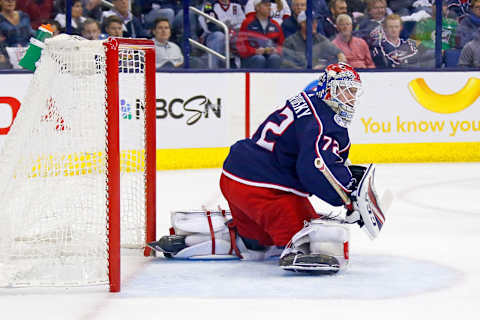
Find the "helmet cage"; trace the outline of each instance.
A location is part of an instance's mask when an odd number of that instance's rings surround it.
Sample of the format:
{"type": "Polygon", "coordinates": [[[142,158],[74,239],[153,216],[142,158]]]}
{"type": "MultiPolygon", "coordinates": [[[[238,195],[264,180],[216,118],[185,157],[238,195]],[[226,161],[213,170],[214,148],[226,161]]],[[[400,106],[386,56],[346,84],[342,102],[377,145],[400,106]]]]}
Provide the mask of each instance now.
{"type": "Polygon", "coordinates": [[[353,118],[359,98],[362,93],[361,83],[357,81],[353,81],[348,79],[334,79],[329,83],[330,89],[330,99],[333,103],[333,108],[336,113],[341,117],[345,124],[349,125],[353,119],[353,118]]]}
{"type": "Polygon", "coordinates": [[[350,66],[344,63],[340,63],[336,64],[332,64],[326,67],[324,72],[320,76],[317,88],[317,96],[325,101],[347,126],[351,123],[358,101],[359,96],[362,94],[362,86],[360,78],[357,72],[350,66]]]}

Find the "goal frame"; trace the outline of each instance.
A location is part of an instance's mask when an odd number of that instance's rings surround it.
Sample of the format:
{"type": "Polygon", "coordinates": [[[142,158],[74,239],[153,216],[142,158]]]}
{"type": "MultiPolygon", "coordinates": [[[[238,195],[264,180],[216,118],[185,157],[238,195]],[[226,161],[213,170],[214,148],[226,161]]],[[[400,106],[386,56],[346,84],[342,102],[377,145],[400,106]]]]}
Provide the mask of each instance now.
{"type": "MultiPolygon", "coordinates": [[[[156,66],[154,41],[145,39],[117,38],[110,37],[103,44],[106,51],[106,68],[107,138],[108,148],[107,155],[108,203],[107,207],[109,231],[108,229],[109,253],[108,264],[110,292],[119,292],[121,287],[121,256],[120,179],[120,143],[119,138],[120,132],[119,117],[120,119],[119,104],[120,93],[119,88],[119,52],[121,48],[129,48],[141,50],[145,52],[145,157],[145,201],[146,215],[145,219],[146,231],[146,243],[156,240],[156,235],[156,102],[156,91],[155,80],[156,66]]],[[[151,256],[151,249],[145,245],[144,256],[151,256]]]]}

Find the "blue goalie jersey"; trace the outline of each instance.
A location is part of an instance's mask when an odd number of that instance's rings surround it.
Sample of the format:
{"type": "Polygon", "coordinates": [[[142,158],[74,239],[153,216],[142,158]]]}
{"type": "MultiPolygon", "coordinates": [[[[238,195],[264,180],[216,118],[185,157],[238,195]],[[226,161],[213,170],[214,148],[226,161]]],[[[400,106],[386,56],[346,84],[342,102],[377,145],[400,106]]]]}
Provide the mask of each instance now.
{"type": "Polygon", "coordinates": [[[239,141],[232,146],[223,166],[223,173],[230,178],[245,184],[282,190],[306,197],[312,194],[332,205],[339,206],[343,204],[342,200],[324,176],[315,166],[315,159],[320,158],[325,163],[327,168],[346,192],[350,193],[353,181],[351,173],[345,163],[349,153],[350,143],[347,129],[341,118],[321,99],[312,91],[305,91],[287,100],[286,105],[272,113],[260,126],[252,138],[239,141]]]}

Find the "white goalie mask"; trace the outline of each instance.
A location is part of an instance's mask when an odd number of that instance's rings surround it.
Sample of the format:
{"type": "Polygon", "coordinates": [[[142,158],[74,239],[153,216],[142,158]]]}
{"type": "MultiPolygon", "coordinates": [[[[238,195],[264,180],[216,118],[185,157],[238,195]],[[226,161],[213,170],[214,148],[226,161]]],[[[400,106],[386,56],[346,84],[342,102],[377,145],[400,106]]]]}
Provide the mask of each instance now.
{"type": "Polygon", "coordinates": [[[327,103],[332,109],[343,121],[346,126],[350,124],[353,118],[355,112],[359,97],[362,93],[362,84],[359,75],[352,67],[347,64],[341,63],[336,64],[332,64],[326,67],[319,80],[317,90],[317,95],[327,103]]]}

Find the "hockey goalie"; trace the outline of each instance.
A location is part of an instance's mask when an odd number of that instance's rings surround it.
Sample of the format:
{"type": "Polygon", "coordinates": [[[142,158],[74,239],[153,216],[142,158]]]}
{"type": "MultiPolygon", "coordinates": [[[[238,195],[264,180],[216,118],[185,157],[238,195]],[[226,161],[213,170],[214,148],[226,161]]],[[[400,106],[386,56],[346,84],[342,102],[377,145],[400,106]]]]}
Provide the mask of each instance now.
{"type": "Polygon", "coordinates": [[[231,147],[230,152],[224,163],[220,183],[221,190],[229,206],[229,210],[188,212],[173,212],[171,218],[172,227],[169,234],[148,246],[170,258],[195,259],[239,258],[246,260],[260,260],[279,256],[279,265],[283,270],[323,273],[334,273],[346,267],[349,261],[349,225],[357,224],[364,229],[371,238],[376,238],[385,221],[384,212],[388,199],[382,205],[375,190],[375,166],[357,166],[349,164],[348,157],[350,145],[348,127],[352,120],[362,88],[360,77],[353,68],[345,64],[334,64],[328,66],[318,79],[318,84],[287,100],[284,106],[270,114],[251,138],[240,140],[231,147]],[[308,198],[313,195],[333,206],[344,207],[345,215],[343,219],[336,219],[317,213],[308,198]]]}

